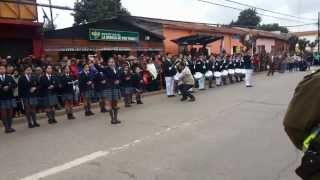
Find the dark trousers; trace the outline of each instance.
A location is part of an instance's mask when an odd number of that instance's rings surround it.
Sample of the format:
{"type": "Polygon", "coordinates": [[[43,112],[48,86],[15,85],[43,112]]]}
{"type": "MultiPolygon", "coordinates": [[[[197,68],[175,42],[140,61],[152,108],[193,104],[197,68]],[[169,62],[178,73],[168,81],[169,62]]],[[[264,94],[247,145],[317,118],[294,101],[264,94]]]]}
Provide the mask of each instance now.
{"type": "Polygon", "coordinates": [[[183,98],[187,98],[187,97],[191,98],[195,97],[188,91],[194,86],[192,85],[183,84],[179,86],[179,89],[183,97],[183,98]]]}
{"type": "Polygon", "coordinates": [[[1,119],[3,123],[3,125],[6,131],[12,129],[12,120],[13,110],[11,109],[1,109],[1,119]]]}

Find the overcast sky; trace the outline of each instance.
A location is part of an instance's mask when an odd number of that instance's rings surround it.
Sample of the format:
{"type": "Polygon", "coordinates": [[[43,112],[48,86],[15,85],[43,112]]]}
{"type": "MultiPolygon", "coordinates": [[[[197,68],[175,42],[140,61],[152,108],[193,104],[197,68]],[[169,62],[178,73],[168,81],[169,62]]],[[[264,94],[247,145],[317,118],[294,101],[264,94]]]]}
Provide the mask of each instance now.
{"type": "MultiPolygon", "coordinates": [[[[230,23],[232,20],[236,20],[239,13],[239,11],[205,3],[195,0],[122,0],[123,6],[127,8],[132,15],[175,20],[191,21],[200,22],[226,24],[230,23]]],[[[266,9],[301,17],[313,18],[317,19],[317,11],[320,11],[320,0],[235,0],[235,1],[248,4],[266,9]]],[[[73,22],[72,11],[53,10],[53,14],[56,19],[55,22],[59,28],[62,28],[72,26],[73,22]]],[[[301,18],[300,21],[295,21],[281,20],[273,18],[261,16],[263,20],[263,23],[278,23],[283,26],[304,24],[309,23],[315,23],[317,20],[306,20],[301,18]]],[[[52,0],[52,4],[73,7],[75,0],[52,0]]],[[[206,0],[213,2],[243,9],[248,7],[246,7],[231,3],[224,0],[206,0]]],[[[318,27],[315,25],[308,26],[291,28],[289,29],[293,31],[310,30],[314,30],[318,27]]],[[[39,8],[39,21],[43,21],[43,16],[42,9],[39,8]]],[[[270,13],[259,10],[257,11],[264,14],[276,16],[280,15],[270,13]]],[[[38,0],[39,3],[48,3],[48,0],[38,0]]],[[[44,8],[44,9],[49,16],[49,9],[44,8]]],[[[289,17],[281,16],[285,18],[291,18],[289,17]]]]}

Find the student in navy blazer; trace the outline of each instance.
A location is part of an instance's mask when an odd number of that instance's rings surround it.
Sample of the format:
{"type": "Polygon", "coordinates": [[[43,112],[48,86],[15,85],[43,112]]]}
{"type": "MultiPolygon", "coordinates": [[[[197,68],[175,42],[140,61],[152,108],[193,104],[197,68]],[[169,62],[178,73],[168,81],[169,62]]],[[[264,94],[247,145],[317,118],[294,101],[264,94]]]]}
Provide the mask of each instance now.
{"type": "Polygon", "coordinates": [[[16,106],[16,102],[13,93],[17,85],[12,77],[8,75],[6,75],[6,68],[4,65],[0,65],[0,107],[1,119],[3,123],[5,129],[5,133],[12,133],[16,131],[12,128],[13,110],[16,106]]]}
{"type": "Polygon", "coordinates": [[[39,83],[37,77],[32,76],[32,68],[29,66],[24,68],[24,74],[19,78],[18,85],[18,93],[20,98],[23,102],[24,107],[25,111],[25,115],[27,119],[29,129],[30,128],[38,127],[41,126],[37,123],[36,116],[36,110],[38,103],[39,83]]]}

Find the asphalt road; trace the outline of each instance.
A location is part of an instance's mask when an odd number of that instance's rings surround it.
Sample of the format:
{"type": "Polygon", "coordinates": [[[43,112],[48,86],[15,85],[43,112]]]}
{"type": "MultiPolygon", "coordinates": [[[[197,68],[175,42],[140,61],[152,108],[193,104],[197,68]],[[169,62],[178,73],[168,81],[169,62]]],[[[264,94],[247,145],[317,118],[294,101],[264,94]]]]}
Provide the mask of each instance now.
{"type": "Polygon", "coordinates": [[[306,73],[298,73],[277,74],[273,77],[266,77],[263,73],[254,77],[254,88],[247,89],[242,83],[195,93],[197,99],[195,103],[181,103],[178,98],[169,99],[162,95],[151,96],[144,99],[145,105],[120,110],[120,117],[124,124],[116,126],[111,126],[107,115],[96,113],[96,117],[84,118],[83,113],[77,113],[77,120],[69,121],[62,117],[58,118],[59,124],[52,126],[43,121],[40,128],[31,130],[26,128],[24,124],[16,125],[17,133],[10,135],[0,134],[0,180],[7,180],[23,179],[28,180],[44,179],[53,180],[206,180],[299,180],[293,173],[299,161],[300,155],[289,141],[283,130],[282,122],[284,114],[295,87],[306,73]]]}

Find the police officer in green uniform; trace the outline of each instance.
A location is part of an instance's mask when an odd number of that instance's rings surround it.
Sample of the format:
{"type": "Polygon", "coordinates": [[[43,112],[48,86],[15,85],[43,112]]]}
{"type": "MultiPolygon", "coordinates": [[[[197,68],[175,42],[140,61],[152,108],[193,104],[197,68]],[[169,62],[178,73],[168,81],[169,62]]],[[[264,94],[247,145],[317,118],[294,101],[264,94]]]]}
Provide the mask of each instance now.
{"type": "Polygon", "coordinates": [[[306,76],[302,82],[300,82],[295,91],[294,96],[290,103],[284,120],[284,124],[285,130],[288,135],[290,139],[297,148],[306,152],[302,161],[302,165],[296,170],[297,174],[305,180],[320,180],[320,139],[319,135],[320,129],[320,89],[320,69],[318,71],[310,75],[306,76]],[[318,134],[314,133],[317,132],[318,134]]]}

